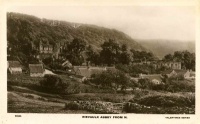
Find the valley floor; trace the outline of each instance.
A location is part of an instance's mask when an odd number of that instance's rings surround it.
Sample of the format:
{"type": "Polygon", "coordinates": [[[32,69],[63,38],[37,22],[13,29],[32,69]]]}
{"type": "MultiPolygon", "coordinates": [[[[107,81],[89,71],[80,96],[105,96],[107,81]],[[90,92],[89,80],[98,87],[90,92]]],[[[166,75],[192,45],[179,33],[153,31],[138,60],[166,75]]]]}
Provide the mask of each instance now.
{"type": "MultiPolygon", "coordinates": [[[[135,96],[139,94],[132,95],[134,94],[124,94],[115,93],[117,94],[99,93],[82,93],[69,95],[61,96],[53,94],[49,94],[32,90],[29,89],[24,87],[16,86],[11,86],[12,88],[8,90],[7,94],[8,96],[8,107],[7,109],[8,113],[58,113],[79,114],[92,114],[97,113],[93,111],[89,111],[86,109],[77,109],[75,110],[71,109],[67,109],[65,108],[65,104],[71,103],[75,101],[84,101],[88,102],[95,101],[99,101],[103,103],[111,103],[116,104],[124,102],[129,102],[129,100],[134,98],[135,96]]],[[[156,114],[168,114],[172,113],[177,114],[194,114],[195,110],[194,106],[192,107],[185,107],[177,105],[176,107],[168,107],[170,108],[162,107],[157,107],[150,105],[148,106],[136,104],[133,101],[131,104],[132,106],[129,113],[138,113],[151,114],[149,113],[156,114]]],[[[178,93],[170,93],[162,92],[150,91],[146,91],[144,92],[140,92],[140,97],[147,96],[153,96],[158,95],[162,96],[166,95],[171,96],[181,96],[191,94],[189,93],[184,93],[186,94],[178,93]]],[[[122,111],[120,112],[127,113],[123,111],[122,111]]],[[[150,102],[152,101],[151,99],[150,102]]]]}

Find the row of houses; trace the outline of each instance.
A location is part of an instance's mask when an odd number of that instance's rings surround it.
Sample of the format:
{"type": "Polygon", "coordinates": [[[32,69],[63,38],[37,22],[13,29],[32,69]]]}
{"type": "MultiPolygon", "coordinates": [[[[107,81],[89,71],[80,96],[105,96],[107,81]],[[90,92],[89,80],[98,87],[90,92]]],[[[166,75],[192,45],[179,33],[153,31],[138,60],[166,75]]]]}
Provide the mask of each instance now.
{"type": "MultiPolygon", "coordinates": [[[[114,71],[117,69],[114,67],[100,67],[82,66],[72,66],[70,62],[68,61],[66,61],[61,65],[65,66],[69,66],[73,68],[67,71],[69,71],[74,74],[69,77],[81,82],[82,82],[87,79],[91,78],[92,75],[101,73],[105,71],[114,71]]],[[[140,73],[139,78],[135,78],[133,77],[130,79],[138,81],[138,79],[144,79],[146,78],[148,79],[155,84],[159,84],[162,83],[162,79],[164,76],[171,77],[176,77],[193,80],[195,79],[195,72],[187,70],[175,69],[171,69],[164,71],[160,74],[141,74],[140,73]]],[[[29,64],[29,72],[31,77],[42,77],[46,74],[55,74],[50,71],[44,68],[43,64],[29,64]]],[[[20,63],[19,61],[8,61],[8,71],[12,74],[21,74],[23,70],[23,68],[20,63]]]]}
{"type": "MultiPolygon", "coordinates": [[[[61,65],[65,66],[69,66],[74,68],[70,69],[74,74],[73,78],[77,78],[82,79],[89,78],[92,76],[90,75],[96,74],[103,73],[101,72],[109,70],[111,71],[115,70],[115,67],[98,67],[82,66],[72,66],[70,62],[69,64],[69,61],[66,61],[61,65]]],[[[52,72],[44,68],[43,64],[29,64],[29,72],[31,77],[42,77],[46,74],[53,74],[52,72]]],[[[21,74],[23,70],[23,68],[19,61],[8,61],[8,71],[12,74],[21,74]]]]}
{"type": "Polygon", "coordinates": [[[141,74],[140,73],[139,78],[132,78],[132,80],[138,81],[138,79],[145,79],[145,78],[149,79],[152,83],[156,84],[160,84],[163,83],[162,80],[163,77],[165,76],[169,78],[172,77],[174,77],[178,79],[179,78],[181,78],[189,80],[194,80],[195,78],[195,72],[193,71],[187,70],[175,69],[171,69],[169,70],[164,71],[160,74],[149,74],[151,75],[141,74]]]}
{"type": "Polygon", "coordinates": [[[82,82],[86,80],[86,79],[90,79],[92,75],[97,74],[99,74],[106,71],[116,71],[116,68],[114,67],[100,67],[84,66],[74,66],[72,70],[73,70],[74,74],[73,76],[69,76],[72,78],[80,82],[82,82]]]}
{"type": "MultiPolygon", "coordinates": [[[[45,43],[41,41],[40,41],[39,45],[38,49],[39,47],[39,53],[40,53],[39,55],[41,59],[48,57],[53,57],[53,56],[57,59],[64,57],[62,56],[64,51],[68,49],[67,48],[68,42],[72,41],[74,39],[70,39],[66,41],[61,41],[55,44],[56,45],[51,45],[49,42],[45,43]]],[[[175,61],[167,61],[158,60],[154,61],[147,61],[138,63],[136,62],[131,63],[134,64],[151,64],[156,68],[166,67],[170,69],[181,69],[183,68],[181,64],[181,62],[175,61]]]]}
{"type": "MultiPolygon", "coordinates": [[[[31,77],[43,77],[45,73],[45,70],[48,74],[49,73],[48,70],[46,70],[42,64],[29,64],[29,72],[31,77]]],[[[23,70],[23,66],[21,65],[19,61],[8,61],[7,66],[7,68],[10,74],[22,74],[23,70]]]]}

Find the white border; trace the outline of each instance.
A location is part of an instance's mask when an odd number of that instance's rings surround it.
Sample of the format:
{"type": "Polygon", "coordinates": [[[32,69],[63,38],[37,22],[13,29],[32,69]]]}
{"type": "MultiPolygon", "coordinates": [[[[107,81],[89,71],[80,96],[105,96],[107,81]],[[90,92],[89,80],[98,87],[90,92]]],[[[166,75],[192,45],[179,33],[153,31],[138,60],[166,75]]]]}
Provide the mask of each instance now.
{"type": "MultiPolygon", "coordinates": [[[[152,1],[146,0],[88,0],[60,0],[54,1],[42,0],[44,1],[38,0],[33,1],[19,0],[18,1],[12,0],[0,0],[0,20],[1,18],[0,25],[0,84],[1,82],[0,89],[1,93],[0,94],[0,122],[8,124],[21,124],[25,123],[31,124],[46,123],[50,124],[61,123],[67,124],[68,123],[81,123],[85,124],[92,123],[100,124],[101,123],[112,123],[116,124],[129,123],[137,123],[135,124],[144,123],[151,123],[158,124],[162,123],[171,124],[179,124],[177,123],[186,124],[196,124],[200,123],[200,108],[198,103],[200,103],[198,95],[199,93],[199,83],[200,79],[198,74],[200,74],[199,70],[199,53],[200,47],[199,43],[200,35],[200,24],[199,26],[200,18],[199,20],[200,15],[199,0],[150,0],[152,1]],[[16,114],[7,113],[7,82],[6,84],[7,77],[6,70],[7,64],[6,59],[6,48],[7,44],[6,31],[6,13],[7,7],[14,6],[60,6],[58,5],[65,6],[123,6],[194,6],[196,9],[196,59],[197,57],[196,64],[196,115],[184,115],[148,114],[125,114],[129,119],[82,119],[82,114],[20,114],[22,118],[16,118],[15,116],[16,114]],[[190,119],[167,119],[164,117],[190,117],[190,119]]],[[[91,114],[87,114],[88,117],[91,114]]],[[[112,114],[107,116],[113,116],[112,114]]],[[[97,114],[94,115],[97,116],[97,114]]],[[[105,116],[107,115],[102,115],[105,116]]]]}

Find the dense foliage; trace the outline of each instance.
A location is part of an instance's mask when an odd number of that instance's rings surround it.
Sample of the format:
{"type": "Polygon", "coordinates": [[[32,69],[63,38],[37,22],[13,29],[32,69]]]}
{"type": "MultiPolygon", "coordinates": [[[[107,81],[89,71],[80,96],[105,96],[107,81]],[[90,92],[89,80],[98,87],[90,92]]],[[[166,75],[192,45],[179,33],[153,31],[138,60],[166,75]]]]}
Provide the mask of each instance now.
{"type": "Polygon", "coordinates": [[[177,51],[175,52],[173,53],[175,54],[168,54],[164,56],[163,60],[168,61],[177,61],[181,62],[181,64],[182,68],[186,69],[190,69],[195,70],[195,53],[191,53],[188,51],[177,51]]]}
{"type": "MultiPolygon", "coordinates": [[[[89,44],[93,46],[95,51],[99,51],[101,44],[109,39],[116,39],[115,43],[116,42],[118,42],[121,46],[123,42],[125,44],[126,44],[131,48],[133,48],[137,50],[145,50],[141,45],[136,42],[131,38],[125,34],[116,30],[99,27],[91,25],[80,24],[70,23],[71,22],[58,21],[61,23],[54,25],[53,24],[53,20],[42,19],[32,16],[23,14],[15,13],[7,13],[7,32],[8,50],[8,54],[14,55],[19,57],[23,60],[28,63],[29,61],[29,57],[34,58],[31,56],[35,56],[39,51],[35,50],[38,46],[40,42],[40,41],[44,43],[48,43],[56,47],[56,43],[63,42],[70,42],[74,39],[84,40],[87,44],[89,44]],[[74,27],[74,25],[79,25],[79,27],[74,27]]],[[[72,59],[72,63],[79,64],[79,59],[78,55],[73,55],[69,57],[72,59]]],[[[75,42],[74,42],[69,46],[73,46],[68,48],[73,48],[75,42]]],[[[77,51],[75,52],[80,52],[80,51],[76,49],[77,51]]],[[[77,42],[80,43],[84,43],[82,42],[77,42]]]]}
{"type": "Polygon", "coordinates": [[[97,84],[95,85],[100,85],[105,88],[110,88],[116,90],[119,88],[121,88],[121,90],[123,90],[130,85],[131,82],[130,81],[129,77],[126,76],[123,72],[117,71],[106,71],[99,74],[96,74],[92,75],[92,79],[90,80],[91,82],[97,84]]]}
{"type": "Polygon", "coordinates": [[[137,77],[142,73],[143,74],[153,74],[160,73],[160,69],[156,69],[152,64],[147,65],[149,64],[140,64],[142,65],[138,64],[134,65],[134,64],[127,65],[121,64],[117,64],[115,67],[119,70],[123,71],[125,73],[129,74],[130,76],[137,77]]]}
{"type": "Polygon", "coordinates": [[[137,87],[143,89],[155,90],[160,91],[177,92],[195,92],[195,86],[194,82],[182,79],[178,79],[173,77],[171,78],[166,78],[168,79],[163,78],[163,82],[164,80],[165,82],[159,84],[155,84],[150,81],[150,80],[145,78],[143,79],[139,79],[139,81],[137,82],[133,82],[136,84],[132,86],[134,87],[132,88],[136,88],[137,87]]]}
{"type": "Polygon", "coordinates": [[[40,81],[40,82],[41,90],[42,88],[45,92],[58,93],[65,93],[65,89],[68,87],[68,83],[64,81],[59,77],[55,75],[45,75],[43,80],[40,81]]]}
{"type": "Polygon", "coordinates": [[[194,114],[195,112],[195,94],[183,94],[185,95],[178,94],[180,95],[174,94],[164,94],[166,95],[161,94],[157,94],[153,95],[147,95],[143,97],[137,98],[133,98],[130,102],[126,103],[123,110],[129,113],[140,113],[157,114],[194,114]]]}

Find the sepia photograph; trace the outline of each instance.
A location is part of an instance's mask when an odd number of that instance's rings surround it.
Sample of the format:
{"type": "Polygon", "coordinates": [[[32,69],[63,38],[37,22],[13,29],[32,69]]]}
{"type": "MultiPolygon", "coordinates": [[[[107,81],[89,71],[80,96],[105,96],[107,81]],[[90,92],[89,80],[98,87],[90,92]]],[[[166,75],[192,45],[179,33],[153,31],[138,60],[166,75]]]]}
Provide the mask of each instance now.
{"type": "Polygon", "coordinates": [[[7,113],[47,113],[51,114],[55,113],[60,114],[180,114],[195,114],[195,75],[196,71],[195,36],[195,23],[196,17],[195,12],[195,8],[191,6],[15,6],[8,8],[6,13],[7,57],[7,113]]]}

